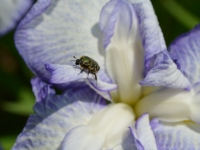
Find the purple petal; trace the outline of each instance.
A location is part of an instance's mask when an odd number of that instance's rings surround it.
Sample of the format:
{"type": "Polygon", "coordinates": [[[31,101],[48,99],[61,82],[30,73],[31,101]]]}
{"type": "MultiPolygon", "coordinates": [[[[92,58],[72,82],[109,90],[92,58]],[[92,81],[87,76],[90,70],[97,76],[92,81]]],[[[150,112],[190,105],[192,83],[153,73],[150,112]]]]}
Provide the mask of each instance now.
{"type": "Polygon", "coordinates": [[[194,84],[200,81],[200,70],[199,66],[200,62],[200,54],[199,56],[200,50],[200,25],[199,25],[195,27],[195,28],[188,32],[179,36],[176,40],[172,42],[169,48],[169,51],[170,55],[172,58],[174,60],[181,71],[188,79],[192,84],[194,84]]]}
{"type": "Polygon", "coordinates": [[[162,86],[174,88],[187,88],[191,86],[189,81],[182,73],[177,67],[176,65],[167,54],[159,54],[161,55],[156,57],[162,60],[162,61],[163,62],[159,63],[147,73],[146,77],[140,82],[141,85],[152,86],[162,86]],[[162,58],[159,58],[160,57],[162,58]]]}
{"type": "Polygon", "coordinates": [[[189,150],[200,149],[200,129],[199,125],[198,125],[193,122],[187,121],[188,122],[170,123],[163,123],[156,119],[154,119],[150,123],[155,136],[157,146],[159,149],[160,150],[175,150],[182,149],[189,150]]]}
{"type": "MultiPolygon", "coordinates": [[[[149,0],[131,0],[131,3],[125,1],[119,0],[112,0],[103,7],[101,12],[100,19],[100,26],[104,36],[104,48],[108,51],[112,51],[113,48],[117,52],[113,52],[109,58],[109,52],[107,52],[107,57],[110,59],[106,59],[106,65],[108,73],[115,83],[117,83],[119,87],[123,87],[120,81],[115,74],[123,76],[118,72],[112,68],[120,68],[114,66],[119,66],[123,69],[124,68],[120,66],[126,66],[126,70],[131,70],[131,68],[127,68],[127,64],[132,64],[132,62],[127,63],[123,64],[120,59],[122,56],[121,52],[118,59],[116,54],[120,50],[125,48],[127,55],[123,54],[123,56],[127,59],[122,62],[128,61],[128,58],[134,55],[127,50],[131,42],[135,43],[132,48],[136,54],[136,57],[130,58],[134,60],[132,67],[136,68],[138,71],[131,74],[134,78],[138,80],[136,85],[134,87],[138,86],[138,82],[141,81],[140,84],[144,86],[162,86],[174,88],[186,88],[190,87],[190,83],[187,79],[176,66],[172,59],[169,57],[163,36],[151,3],[149,0]],[[145,78],[146,79],[142,80],[143,76],[142,74],[144,71],[145,78]],[[140,42],[140,39],[142,42],[142,46],[138,46],[140,42]],[[143,47],[144,49],[144,61],[143,58],[143,47]],[[139,37],[137,32],[141,32],[139,37]],[[144,63],[144,70],[143,67],[143,62],[144,63]]],[[[139,88],[134,92],[139,94],[135,98],[136,100],[140,96],[140,92],[139,88]]],[[[122,70],[123,74],[128,74],[132,73],[131,71],[128,73],[122,70]]],[[[124,79],[122,83],[126,84],[126,80],[124,82],[124,79]]],[[[118,94],[123,96],[123,93],[118,94]]],[[[127,77],[123,78],[127,79],[127,77]]]]}
{"type": "Polygon", "coordinates": [[[45,69],[44,64],[48,63],[68,65],[72,65],[73,56],[76,56],[78,58],[81,56],[86,55],[96,60],[100,64],[101,72],[98,77],[106,82],[111,82],[109,78],[105,72],[104,59],[103,55],[104,55],[103,47],[101,45],[101,39],[102,35],[100,30],[97,24],[98,22],[98,17],[99,12],[105,1],[89,1],[85,0],[81,1],[75,0],[52,0],[38,0],[37,2],[26,16],[22,21],[19,26],[16,32],[15,37],[15,42],[19,52],[31,70],[38,76],[48,82],[50,77],[48,73],[45,69]]]}
{"type": "Polygon", "coordinates": [[[71,66],[67,65],[50,64],[46,64],[45,66],[48,72],[49,71],[51,75],[51,77],[50,82],[54,84],[60,84],[67,83],[80,80],[85,80],[87,84],[101,95],[105,98],[109,100],[111,100],[109,93],[111,91],[117,88],[117,85],[115,84],[111,84],[101,81],[97,74],[97,82],[95,79],[93,75],[89,74],[89,75],[85,72],[80,73],[81,69],[79,68],[75,68],[71,66]],[[88,80],[87,78],[88,76],[88,80]],[[87,80],[89,81],[86,81],[87,80]]]}
{"type": "Polygon", "coordinates": [[[166,46],[165,41],[156,16],[152,5],[150,1],[151,0],[131,0],[135,10],[138,17],[139,22],[140,34],[142,39],[142,43],[144,48],[145,54],[145,64],[146,72],[148,72],[153,66],[151,66],[151,62],[156,58],[154,56],[162,52],[167,52],[166,50],[166,46]]]}
{"type": "Polygon", "coordinates": [[[31,80],[32,88],[34,94],[36,98],[36,102],[39,102],[44,99],[50,94],[55,94],[55,90],[52,88],[50,87],[52,86],[42,81],[40,78],[36,77],[37,78],[34,78],[31,80]]]}
{"type": "Polygon", "coordinates": [[[163,35],[161,30],[156,16],[151,3],[150,0],[131,0],[132,3],[138,16],[139,21],[140,33],[142,39],[142,43],[144,48],[145,56],[145,76],[146,76],[144,80],[140,82],[141,85],[154,86],[162,86],[176,88],[186,88],[190,86],[189,82],[188,81],[175,66],[173,62],[169,56],[167,50],[163,35]],[[167,69],[167,72],[171,72],[172,74],[165,75],[166,73],[165,69],[167,69]]]}
{"type": "MultiPolygon", "coordinates": [[[[104,49],[106,49],[108,45],[111,41],[111,37],[112,38],[114,34],[118,34],[114,36],[117,36],[119,41],[119,43],[128,42],[132,26],[137,27],[137,22],[134,10],[133,11],[132,5],[128,2],[120,0],[111,0],[102,8],[100,16],[100,27],[103,32],[103,41],[104,49]]],[[[133,34],[137,35],[137,31],[133,34]]],[[[134,35],[130,35],[133,36],[134,38],[134,35]]]]}
{"type": "Polygon", "coordinates": [[[149,116],[148,114],[144,114],[136,121],[135,128],[130,128],[133,136],[134,136],[137,149],[140,150],[147,150],[151,149],[153,150],[157,150],[157,148],[154,135],[153,134],[151,127],[149,123],[149,116]]]}
{"type": "Polygon", "coordinates": [[[68,132],[75,127],[86,124],[89,122],[93,115],[100,111],[106,104],[105,100],[97,94],[87,86],[83,88],[71,88],[62,95],[58,96],[54,95],[50,95],[44,100],[37,103],[34,107],[35,115],[31,115],[28,120],[27,124],[20,135],[19,135],[15,144],[12,150],[33,149],[56,149],[60,148],[63,140],[67,132],[68,132]]]}
{"type": "Polygon", "coordinates": [[[118,145],[111,150],[139,150],[136,148],[136,144],[134,142],[134,138],[132,134],[131,135],[131,131],[125,140],[124,140],[122,144],[118,145]]]}
{"type": "Polygon", "coordinates": [[[32,6],[33,2],[33,0],[19,0],[15,1],[11,0],[1,0],[0,11],[0,36],[4,35],[6,33],[16,27],[17,24],[20,20],[30,8],[32,6]]]}
{"type": "MultiPolygon", "coordinates": [[[[103,32],[106,26],[108,20],[110,20],[110,16],[113,16],[110,14],[114,14],[112,13],[114,10],[114,9],[119,1],[117,0],[111,0],[105,4],[102,9],[100,14],[100,18],[99,25],[102,32],[103,32]]],[[[115,23],[114,21],[113,23],[115,23]]]]}

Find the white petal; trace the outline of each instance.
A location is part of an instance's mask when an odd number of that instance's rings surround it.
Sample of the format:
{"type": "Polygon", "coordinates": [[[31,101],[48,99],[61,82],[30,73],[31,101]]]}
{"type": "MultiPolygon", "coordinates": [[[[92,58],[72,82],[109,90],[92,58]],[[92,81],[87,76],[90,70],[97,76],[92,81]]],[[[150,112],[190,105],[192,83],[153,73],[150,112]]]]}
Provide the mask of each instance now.
{"type": "Polygon", "coordinates": [[[194,93],[191,91],[187,91],[179,89],[161,89],[143,98],[137,103],[135,107],[136,113],[139,116],[146,112],[149,113],[149,114],[151,118],[156,117],[157,117],[162,120],[167,121],[173,122],[185,120],[190,120],[191,109],[190,108],[191,104],[193,100],[194,93]]]}
{"type": "MultiPolygon", "coordinates": [[[[139,83],[143,76],[143,63],[144,61],[143,56],[143,52],[140,39],[139,33],[138,20],[135,12],[132,5],[128,2],[119,0],[113,4],[112,11],[107,11],[111,8],[110,3],[114,2],[112,0],[103,7],[101,14],[104,15],[107,13],[108,16],[105,24],[105,17],[100,17],[103,21],[102,25],[104,36],[104,47],[106,50],[106,66],[108,73],[114,82],[118,85],[118,89],[116,93],[115,93],[113,97],[117,97],[117,99],[114,98],[115,101],[119,101],[127,103],[133,103],[140,97],[141,91],[141,87],[139,83]]],[[[100,22],[101,24],[101,19],[100,22]]]]}
{"type": "Polygon", "coordinates": [[[81,126],[74,128],[68,132],[63,141],[62,146],[62,150],[101,150],[102,147],[104,143],[105,138],[102,133],[98,134],[97,134],[95,130],[94,130],[88,126],[81,126]]]}
{"type": "Polygon", "coordinates": [[[117,145],[121,144],[128,136],[130,132],[128,128],[129,126],[133,124],[135,118],[134,115],[133,111],[131,107],[125,104],[121,103],[117,104],[112,104],[108,107],[102,110],[102,111],[92,118],[88,125],[89,125],[94,128],[99,132],[105,136],[105,141],[103,149],[106,149],[115,147],[117,145]]]}

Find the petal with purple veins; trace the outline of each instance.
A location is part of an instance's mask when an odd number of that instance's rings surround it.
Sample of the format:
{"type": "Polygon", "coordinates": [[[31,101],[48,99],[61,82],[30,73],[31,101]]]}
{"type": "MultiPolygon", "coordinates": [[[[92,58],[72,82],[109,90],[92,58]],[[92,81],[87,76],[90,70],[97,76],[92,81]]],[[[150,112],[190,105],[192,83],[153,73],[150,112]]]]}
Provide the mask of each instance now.
{"type": "Polygon", "coordinates": [[[141,34],[142,43],[144,48],[145,66],[145,71],[146,73],[153,67],[151,62],[155,60],[155,55],[160,53],[162,52],[166,52],[166,46],[164,38],[156,16],[152,5],[150,0],[130,0],[130,1],[133,5],[134,9],[136,12],[139,22],[140,36],[141,34]]]}
{"type": "Polygon", "coordinates": [[[150,1],[151,0],[130,0],[133,5],[138,17],[139,23],[140,33],[144,50],[145,64],[145,69],[144,71],[145,75],[145,79],[141,81],[141,85],[152,86],[162,86],[176,88],[187,88],[191,85],[190,84],[186,77],[182,74],[175,64],[171,59],[168,54],[164,38],[160,27],[156,16],[152,5],[150,1]],[[166,75],[165,68],[169,72],[171,72],[171,74],[166,75]]]}
{"type": "Polygon", "coordinates": [[[87,86],[84,88],[72,88],[66,92],[62,95],[58,96],[54,95],[50,95],[43,101],[38,102],[34,107],[35,114],[30,116],[28,120],[27,124],[21,133],[18,137],[14,146],[12,150],[39,149],[57,149],[61,147],[64,138],[67,132],[73,128],[81,125],[85,125],[89,122],[93,115],[100,111],[106,104],[105,100],[97,94],[87,86]]]}
{"type": "Polygon", "coordinates": [[[188,79],[192,84],[194,84],[198,82],[200,82],[200,69],[199,65],[200,61],[200,54],[199,56],[200,50],[200,25],[199,25],[195,27],[195,28],[188,32],[180,36],[172,42],[169,48],[169,52],[172,59],[174,60],[181,71],[188,79]]]}
{"type": "Polygon", "coordinates": [[[200,143],[200,126],[191,121],[175,123],[167,123],[161,122],[157,119],[153,119],[150,124],[152,129],[155,136],[157,146],[159,150],[172,150],[183,149],[188,150],[199,149],[200,143]]]}
{"type": "Polygon", "coordinates": [[[145,78],[141,81],[140,82],[141,85],[146,86],[161,86],[173,88],[181,88],[183,89],[190,88],[191,85],[189,81],[182,73],[177,67],[176,65],[167,54],[162,54],[161,52],[160,56],[157,56],[157,61],[159,61],[154,63],[157,63],[147,74],[145,78]],[[160,60],[161,62],[160,64],[159,62],[160,60]]]}
{"type": "Polygon", "coordinates": [[[101,8],[106,1],[106,0],[101,1],[73,0],[51,0],[38,0],[20,24],[16,32],[15,37],[15,42],[18,50],[29,67],[36,75],[48,81],[50,77],[48,73],[45,69],[44,64],[49,63],[67,65],[73,65],[72,60],[74,55],[78,58],[84,55],[88,56],[92,58],[98,62],[102,72],[99,76],[100,80],[103,77],[105,82],[110,82],[109,78],[105,72],[104,57],[104,53],[103,48],[101,45],[101,39],[102,35],[98,25],[98,18],[101,8]]]}

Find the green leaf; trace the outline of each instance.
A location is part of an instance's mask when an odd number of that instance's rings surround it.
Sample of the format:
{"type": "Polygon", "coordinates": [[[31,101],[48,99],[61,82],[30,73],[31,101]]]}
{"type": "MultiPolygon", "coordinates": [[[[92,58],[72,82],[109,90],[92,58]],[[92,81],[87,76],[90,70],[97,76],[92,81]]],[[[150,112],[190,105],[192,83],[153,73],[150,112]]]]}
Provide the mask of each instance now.
{"type": "Polygon", "coordinates": [[[162,0],[161,2],[165,9],[181,23],[186,27],[190,29],[197,25],[198,23],[199,25],[200,19],[200,18],[199,18],[193,14],[188,11],[178,3],[174,0],[162,0]]]}
{"type": "Polygon", "coordinates": [[[13,113],[15,114],[28,116],[27,115],[33,114],[33,110],[32,108],[35,102],[34,101],[34,97],[32,92],[31,91],[31,90],[25,88],[21,88],[23,89],[20,89],[19,93],[17,102],[13,103],[15,102],[11,102],[3,101],[1,99],[1,109],[7,112],[13,113]]]}
{"type": "Polygon", "coordinates": [[[2,145],[3,149],[4,150],[11,150],[11,149],[13,146],[17,137],[17,135],[8,135],[6,136],[0,136],[0,144],[2,145]]]}

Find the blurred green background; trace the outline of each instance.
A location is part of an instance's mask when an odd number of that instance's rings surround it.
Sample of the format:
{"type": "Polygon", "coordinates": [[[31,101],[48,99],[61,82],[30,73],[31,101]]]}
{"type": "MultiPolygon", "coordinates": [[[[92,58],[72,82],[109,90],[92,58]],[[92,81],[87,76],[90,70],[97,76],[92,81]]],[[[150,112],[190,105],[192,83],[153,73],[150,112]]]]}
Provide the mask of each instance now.
{"type": "MultiPolygon", "coordinates": [[[[27,67],[22,59],[19,55],[15,47],[14,41],[13,39],[15,30],[14,30],[0,38],[0,145],[6,150],[10,150],[13,145],[15,140],[18,135],[22,130],[26,123],[28,117],[30,113],[33,113],[32,108],[34,104],[34,97],[31,89],[30,80],[34,75],[31,72],[27,67]]],[[[159,21],[162,30],[167,44],[168,45],[179,35],[186,32],[192,28],[200,22],[200,0],[152,0],[153,5],[159,21]]]]}

